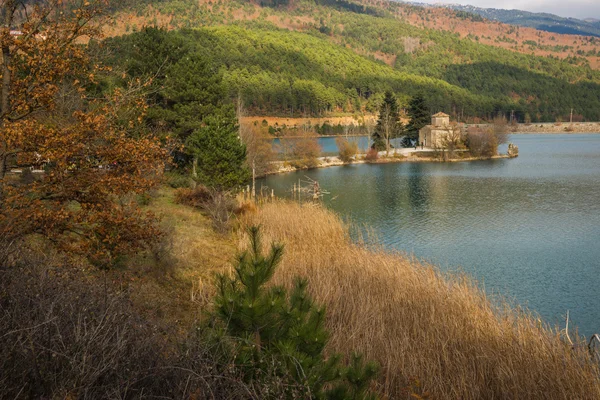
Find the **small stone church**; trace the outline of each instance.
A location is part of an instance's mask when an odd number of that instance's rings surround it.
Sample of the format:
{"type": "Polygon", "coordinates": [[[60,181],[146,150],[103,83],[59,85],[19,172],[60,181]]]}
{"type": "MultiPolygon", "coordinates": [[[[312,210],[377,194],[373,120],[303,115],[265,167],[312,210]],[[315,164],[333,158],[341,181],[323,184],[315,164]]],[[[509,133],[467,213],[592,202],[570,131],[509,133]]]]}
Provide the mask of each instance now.
{"type": "Polygon", "coordinates": [[[450,120],[450,116],[442,112],[438,112],[437,114],[433,115],[431,125],[427,125],[419,130],[419,145],[423,144],[426,147],[442,147],[442,137],[448,134],[450,128],[451,130],[450,120]]]}

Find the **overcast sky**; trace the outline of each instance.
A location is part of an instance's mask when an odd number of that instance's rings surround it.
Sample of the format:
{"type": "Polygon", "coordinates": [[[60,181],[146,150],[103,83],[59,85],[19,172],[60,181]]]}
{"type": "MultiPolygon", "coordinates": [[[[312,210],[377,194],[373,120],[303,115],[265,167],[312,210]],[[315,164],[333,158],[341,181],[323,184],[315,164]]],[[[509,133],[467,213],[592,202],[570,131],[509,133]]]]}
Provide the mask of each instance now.
{"type": "Polygon", "coordinates": [[[457,3],[467,5],[471,5],[484,8],[511,9],[516,9],[534,12],[545,12],[565,17],[586,18],[595,18],[600,19],[600,0],[457,0],[416,0],[414,1],[429,3],[457,3]]]}

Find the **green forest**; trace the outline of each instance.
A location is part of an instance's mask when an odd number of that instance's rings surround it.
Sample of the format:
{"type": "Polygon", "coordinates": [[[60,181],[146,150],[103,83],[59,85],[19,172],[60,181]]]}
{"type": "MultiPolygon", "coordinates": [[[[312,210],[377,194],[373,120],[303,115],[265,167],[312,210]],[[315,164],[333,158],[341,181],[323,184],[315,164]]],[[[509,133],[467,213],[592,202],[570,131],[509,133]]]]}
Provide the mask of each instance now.
{"type": "MultiPolygon", "coordinates": [[[[253,3],[237,2],[217,2],[208,7],[177,0],[153,4],[160,12],[173,15],[181,29],[165,33],[165,40],[185,43],[185,49],[177,54],[169,54],[168,63],[176,64],[180,59],[194,54],[212,65],[222,75],[227,95],[230,99],[242,98],[251,114],[291,116],[310,115],[320,116],[338,112],[347,113],[372,112],[376,110],[386,90],[392,90],[404,108],[413,96],[422,94],[431,112],[444,111],[461,120],[469,121],[475,118],[490,119],[499,113],[507,115],[512,111],[518,120],[553,121],[567,118],[572,107],[579,120],[600,120],[600,73],[575,60],[560,60],[523,54],[484,45],[448,32],[417,28],[402,21],[400,6],[390,4],[383,8],[361,6],[346,1],[296,2],[292,6],[268,4],[261,8],[260,16],[251,20],[243,20],[233,15],[250,15],[255,9],[253,3]],[[270,22],[274,17],[288,25],[302,27],[293,31],[270,22]],[[385,54],[391,62],[385,63],[375,58],[375,54],[385,54]]],[[[136,59],[136,44],[147,32],[141,27],[134,27],[129,35],[108,39],[106,43],[112,49],[113,65],[127,67],[128,60],[136,59]]],[[[136,4],[138,15],[144,15],[144,4],[136,4]]]]}

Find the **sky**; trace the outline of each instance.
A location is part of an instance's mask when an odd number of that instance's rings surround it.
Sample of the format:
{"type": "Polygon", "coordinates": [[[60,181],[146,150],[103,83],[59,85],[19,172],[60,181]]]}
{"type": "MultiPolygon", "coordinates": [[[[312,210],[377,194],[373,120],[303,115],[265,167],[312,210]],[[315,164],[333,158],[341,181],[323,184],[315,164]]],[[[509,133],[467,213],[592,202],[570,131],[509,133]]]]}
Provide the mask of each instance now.
{"type": "Polygon", "coordinates": [[[558,15],[563,17],[588,18],[593,18],[600,19],[600,0],[415,0],[415,1],[434,4],[435,3],[457,3],[465,5],[471,5],[484,8],[511,9],[515,9],[536,12],[545,12],[558,15]]]}

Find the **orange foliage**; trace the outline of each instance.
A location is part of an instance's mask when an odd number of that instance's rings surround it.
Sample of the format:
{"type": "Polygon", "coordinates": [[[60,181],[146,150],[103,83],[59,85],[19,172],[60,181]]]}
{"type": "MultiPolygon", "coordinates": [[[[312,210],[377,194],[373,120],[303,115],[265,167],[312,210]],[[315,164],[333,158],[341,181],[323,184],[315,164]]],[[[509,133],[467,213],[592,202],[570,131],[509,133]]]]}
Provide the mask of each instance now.
{"type": "Polygon", "coordinates": [[[83,36],[93,38],[99,35],[100,4],[87,2],[80,8],[73,11],[64,9],[58,2],[39,6],[27,15],[19,15],[13,0],[7,0],[6,26],[0,33],[2,52],[2,96],[0,128],[0,230],[4,240],[13,241],[32,233],[41,234],[69,252],[84,254],[100,266],[109,266],[119,255],[136,249],[154,240],[159,234],[154,217],[139,210],[133,201],[135,194],[141,194],[156,186],[163,171],[166,153],[157,140],[149,135],[140,135],[141,117],[146,108],[137,95],[145,84],[139,83],[129,88],[115,91],[108,97],[101,99],[86,99],[84,86],[93,83],[101,68],[91,62],[86,53],[86,47],[77,41],[83,36]],[[44,162],[46,171],[31,182],[16,183],[8,179],[12,167],[27,168],[44,162]],[[66,86],[72,103],[80,105],[67,110],[57,107],[59,94],[66,86]],[[22,36],[12,36],[7,28],[18,23],[22,36]],[[127,120],[123,122],[123,110],[134,110],[127,112],[127,120]]]}

